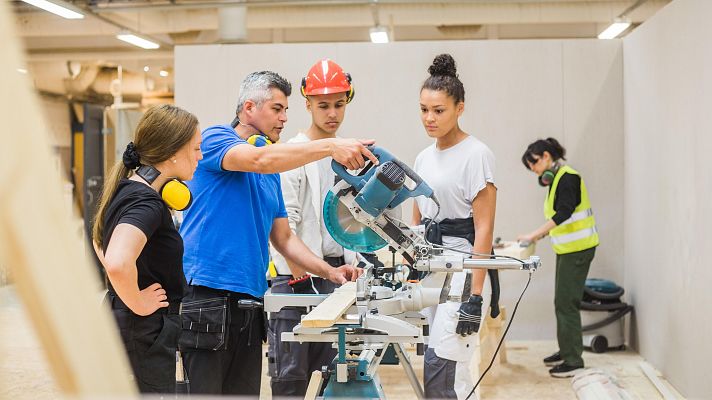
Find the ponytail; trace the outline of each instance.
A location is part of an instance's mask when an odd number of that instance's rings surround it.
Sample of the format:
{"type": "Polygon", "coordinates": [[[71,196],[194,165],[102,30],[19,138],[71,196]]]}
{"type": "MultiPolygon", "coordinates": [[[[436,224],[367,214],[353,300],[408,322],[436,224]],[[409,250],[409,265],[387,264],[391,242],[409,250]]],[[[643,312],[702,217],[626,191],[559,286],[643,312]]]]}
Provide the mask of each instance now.
{"type": "Polygon", "coordinates": [[[97,243],[100,248],[103,247],[104,221],[107,207],[114,195],[118,186],[120,179],[128,177],[129,170],[123,162],[117,162],[112,168],[107,179],[105,180],[103,189],[96,213],[94,218],[92,232],[93,240],[97,243]]]}
{"type": "Polygon", "coordinates": [[[554,161],[565,160],[566,150],[554,137],[548,137],[550,138],[537,140],[528,146],[521,159],[524,166],[529,169],[529,164],[535,163],[538,158],[542,156],[544,152],[548,152],[554,161]]]}
{"type": "Polygon", "coordinates": [[[107,206],[113,198],[121,179],[129,177],[129,173],[141,165],[155,165],[168,159],[174,155],[193,138],[198,126],[198,120],[194,115],[176,106],[165,104],[149,108],[139,121],[134,136],[134,141],[128,144],[123,154],[122,160],[114,165],[105,181],[104,186],[98,207],[93,223],[92,233],[93,239],[101,248],[104,244],[104,225],[107,206]]]}

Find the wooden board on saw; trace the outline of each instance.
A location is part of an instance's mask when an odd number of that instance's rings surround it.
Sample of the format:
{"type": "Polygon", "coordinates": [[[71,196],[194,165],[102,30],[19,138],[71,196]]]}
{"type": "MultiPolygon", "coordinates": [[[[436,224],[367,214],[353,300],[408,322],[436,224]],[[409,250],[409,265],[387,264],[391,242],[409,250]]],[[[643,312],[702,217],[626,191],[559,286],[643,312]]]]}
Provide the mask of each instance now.
{"type": "Polygon", "coordinates": [[[348,282],[337,289],[302,319],[301,326],[312,328],[324,328],[332,326],[355,301],[356,297],[356,282],[348,282]]]}
{"type": "Polygon", "coordinates": [[[502,247],[495,247],[494,251],[496,255],[502,255],[519,258],[520,259],[527,259],[531,256],[535,254],[536,246],[535,242],[531,244],[527,247],[521,247],[517,241],[503,241],[499,243],[503,245],[502,247]]]}

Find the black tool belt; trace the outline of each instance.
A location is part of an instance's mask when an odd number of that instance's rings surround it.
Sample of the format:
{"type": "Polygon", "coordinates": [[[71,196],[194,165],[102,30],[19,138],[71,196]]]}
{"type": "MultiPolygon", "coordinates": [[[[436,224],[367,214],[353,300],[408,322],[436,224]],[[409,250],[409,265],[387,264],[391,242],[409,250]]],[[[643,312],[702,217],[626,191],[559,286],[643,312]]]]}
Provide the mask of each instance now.
{"type": "MultiPolygon", "coordinates": [[[[129,307],[120,299],[116,293],[112,292],[107,292],[105,300],[110,306],[113,309],[118,309],[131,311],[129,307]]],[[[170,302],[168,307],[163,307],[158,309],[155,313],[164,314],[172,314],[179,315],[181,302],[170,302]]]]}
{"type": "MultiPolygon", "coordinates": [[[[429,243],[443,245],[442,237],[445,236],[457,237],[465,239],[474,246],[475,234],[474,224],[472,218],[444,219],[439,222],[432,221],[431,219],[425,218],[421,222],[427,229],[425,236],[429,243]]],[[[496,318],[500,313],[499,305],[500,289],[498,270],[494,269],[488,269],[487,272],[489,276],[492,289],[490,307],[490,314],[492,318],[496,318]]],[[[464,294],[470,289],[470,280],[468,279],[465,284],[464,294]]],[[[494,255],[493,249],[490,254],[494,255]]]]}
{"type": "Polygon", "coordinates": [[[324,256],[323,259],[326,262],[330,265],[334,267],[339,267],[345,264],[345,260],[344,255],[336,257],[332,257],[324,256]]]}

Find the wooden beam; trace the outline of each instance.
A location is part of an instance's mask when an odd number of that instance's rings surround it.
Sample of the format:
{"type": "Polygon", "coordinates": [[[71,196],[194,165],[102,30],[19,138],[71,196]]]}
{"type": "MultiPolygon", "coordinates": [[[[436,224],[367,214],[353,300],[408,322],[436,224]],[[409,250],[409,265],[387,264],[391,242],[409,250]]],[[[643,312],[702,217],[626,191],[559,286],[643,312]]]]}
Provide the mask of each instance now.
{"type": "Polygon", "coordinates": [[[527,247],[521,247],[518,242],[514,241],[504,241],[500,243],[500,247],[495,247],[494,251],[496,255],[503,255],[518,258],[524,260],[535,254],[536,248],[536,243],[532,243],[527,247]]]}
{"type": "Polygon", "coordinates": [[[324,328],[332,326],[355,301],[356,297],[356,282],[348,282],[337,289],[302,319],[301,323],[303,327],[318,328],[324,328]]]}
{"type": "Polygon", "coordinates": [[[0,7],[0,37],[7,38],[0,50],[0,88],[0,118],[7,133],[0,151],[0,182],[5,189],[0,197],[0,262],[9,266],[12,271],[17,290],[43,347],[58,387],[68,397],[87,398],[116,396],[130,399],[136,392],[135,386],[129,381],[129,367],[115,324],[107,310],[99,305],[98,297],[100,285],[96,271],[89,263],[84,253],[84,246],[71,222],[62,194],[60,174],[53,165],[48,132],[27,76],[16,71],[24,66],[8,2],[1,2],[0,7]]]}

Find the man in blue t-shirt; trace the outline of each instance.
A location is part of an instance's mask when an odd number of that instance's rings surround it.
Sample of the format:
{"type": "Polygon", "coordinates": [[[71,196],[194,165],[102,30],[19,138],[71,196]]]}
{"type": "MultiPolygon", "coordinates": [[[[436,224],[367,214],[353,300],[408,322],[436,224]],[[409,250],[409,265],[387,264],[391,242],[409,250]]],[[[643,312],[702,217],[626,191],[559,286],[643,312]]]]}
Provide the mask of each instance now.
{"type": "Polygon", "coordinates": [[[295,144],[276,144],[257,147],[249,144],[277,142],[287,119],[287,98],[291,93],[291,84],[274,72],[263,71],[249,74],[241,84],[235,119],[231,126],[212,126],[203,131],[201,148],[203,157],[189,186],[193,196],[193,203],[185,212],[180,231],[185,243],[183,265],[189,288],[182,307],[183,332],[180,341],[191,393],[250,395],[259,395],[262,357],[261,346],[265,326],[262,310],[240,309],[238,300],[262,298],[267,288],[265,275],[269,260],[268,241],[291,263],[311,273],[339,284],[356,279],[360,271],[348,265],[334,268],[313,253],[290,229],[281,191],[279,173],[329,156],[350,169],[363,168],[365,156],[377,164],[377,158],[365,147],[374,142],[334,138],[295,144]]]}

